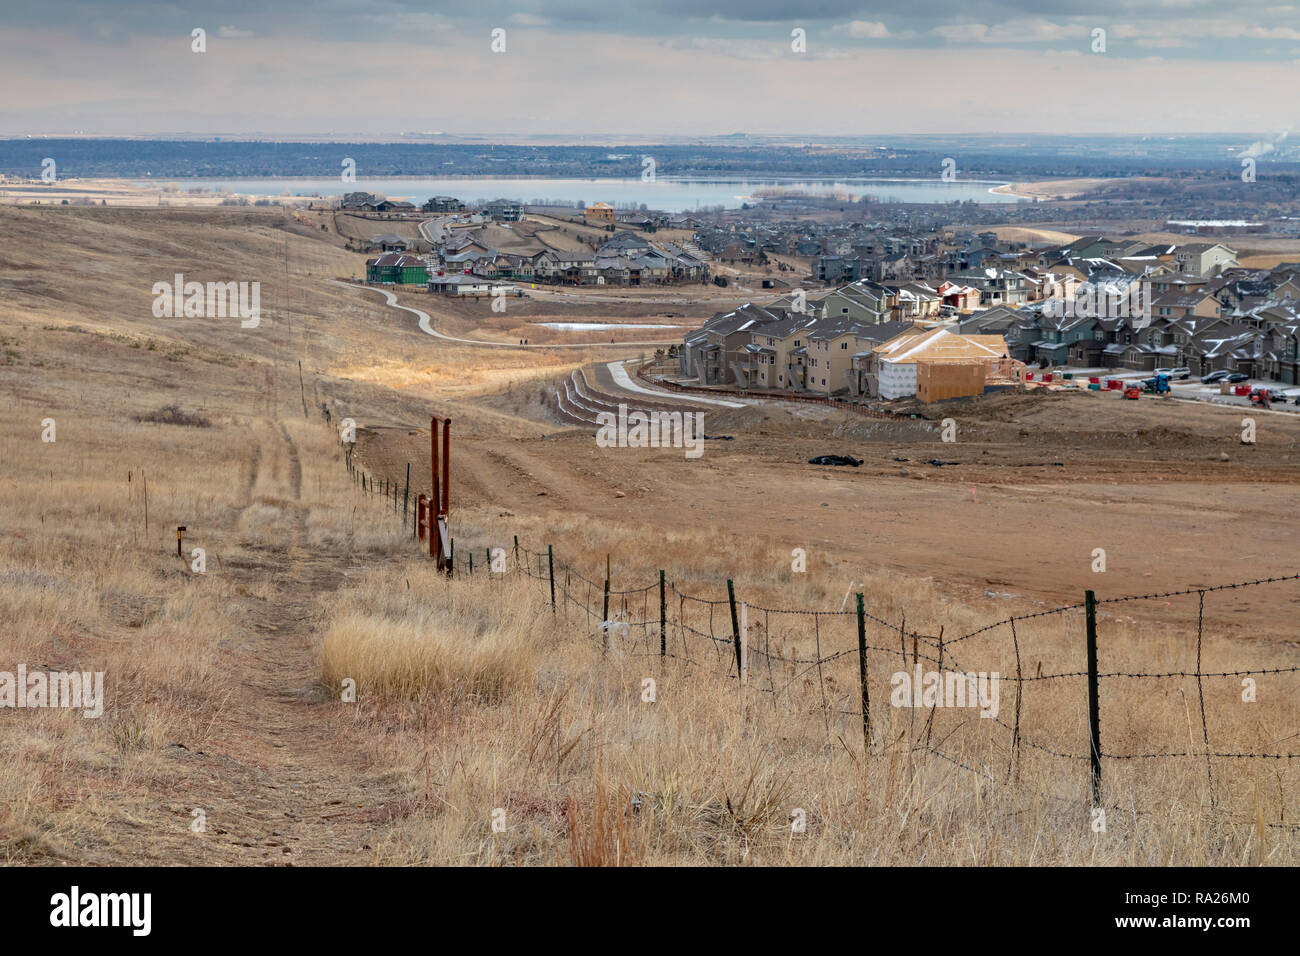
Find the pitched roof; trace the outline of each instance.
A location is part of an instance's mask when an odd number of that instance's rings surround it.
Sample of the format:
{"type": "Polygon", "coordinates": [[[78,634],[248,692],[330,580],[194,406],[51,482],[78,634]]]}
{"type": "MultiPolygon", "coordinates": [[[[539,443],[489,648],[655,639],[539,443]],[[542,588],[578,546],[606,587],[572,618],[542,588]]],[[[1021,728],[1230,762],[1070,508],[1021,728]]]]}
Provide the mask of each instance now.
{"type": "Polygon", "coordinates": [[[417,256],[408,253],[390,252],[376,258],[367,260],[367,266],[408,268],[417,267],[427,267],[426,263],[417,256]]]}
{"type": "Polygon", "coordinates": [[[1007,346],[1003,337],[994,335],[964,335],[951,332],[944,328],[937,328],[926,331],[904,333],[877,346],[874,350],[881,360],[897,363],[911,363],[919,360],[934,361],[998,358],[1007,355],[1007,346]]]}

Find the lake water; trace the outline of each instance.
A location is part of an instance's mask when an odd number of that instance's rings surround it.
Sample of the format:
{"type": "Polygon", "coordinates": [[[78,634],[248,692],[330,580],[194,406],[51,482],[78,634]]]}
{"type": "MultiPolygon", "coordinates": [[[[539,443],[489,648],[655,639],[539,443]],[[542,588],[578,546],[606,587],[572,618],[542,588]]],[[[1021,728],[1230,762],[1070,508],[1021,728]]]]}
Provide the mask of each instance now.
{"type": "Polygon", "coordinates": [[[473,206],[498,197],[529,203],[590,204],[601,200],[622,208],[640,206],[671,212],[687,212],[704,207],[738,208],[745,202],[754,202],[756,190],[770,189],[858,198],[867,194],[883,201],[933,204],[970,201],[999,203],[1025,201],[1018,197],[990,191],[1002,182],[899,179],[672,179],[661,177],[651,183],[635,179],[572,179],[400,178],[361,180],[343,185],[337,178],[323,179],[270,178],[207,180],[137,180],[142,185],[174,184],[183,190],[195,188],[239,193],[259,197],[290,196],[338,196],[349,191],[375,192],[420,204],[433,195],[451,195],[473,206]]]}

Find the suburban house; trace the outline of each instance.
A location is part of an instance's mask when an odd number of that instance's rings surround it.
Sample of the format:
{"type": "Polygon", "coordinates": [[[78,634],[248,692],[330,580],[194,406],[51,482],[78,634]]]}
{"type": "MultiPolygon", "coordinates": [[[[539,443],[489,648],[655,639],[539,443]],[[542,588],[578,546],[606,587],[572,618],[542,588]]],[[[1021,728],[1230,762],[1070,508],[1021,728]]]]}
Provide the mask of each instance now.
{"type": "Polygon", "coordinates": [[[521,255],[502,253],[495,253],[488,256],[476,257],[472,267],[473,274],[489,278],[515,278],[531,282],[536,275],[533,258],[521,255]]]}
{"type": "Polygon", "coordinates": [[[817,302],[822,317],[829,318],[844,317],[861,324],[880,324],[894,319],[894,309],[897,304],[897,291],[869,280],[862,279],[837,289],[827,294],[817,302]]]}
{"type": "Polygon", "coordinates": [[[1212,276],[1229,267],[1238,265],[1235,251],[1219,243],[1205,243],[1201,242],[1178,246],[1174,254],[1174,259],[1180,271],[1200,276],[1212,276]]]}
{"type": "Polygon", "coordinates": [[[1151,302],[1152,317],[1168,319],[1180,319],[1188,316],[1207,317],[1216,317],[1222,314],[1223,305],[1207,290],[1203,288],[1196,291],[1183,292],[1171,291],[1156,295],[1151,302]]]}
{"type": "Polygon", "coordinates": [[[524,212],[522,203],[516,201],[504,199],[496,199],[483,205],[483,214],[492,220],[510,222],[522,220],[524,212]]]}
{"type": "Polygon", "coordinates": [[[472,295],[477,296],[489,295],[496,283],[486,278],[462,274],[431,276],[427,283],[428,292],[433,293],[454,296],[472,295]]]}
{"type": "Polygon", "coordinates": [[[895,320],[924,319],[932,318],[938,315],[942,299],[937,290],[921,282],[905,282],[892,286],[895,292],[896,304],[893,310],[895,320]]]}
{"type": "Polygon", "coordinates": [[[702,384],[710,385],[727,384],[746,384],[735,365],[752,362],[752,356],[744,349],[752,340],[749,329],[779,320],[780,315],[748,303],[735,310],[715,315],[700,328],[686,335],[678,354],[679,370],[682,376],[695,378],[702,384]]]}
{"type": "Polygon", "coordinates": [[[584,213],[585,218],[591,220],[596,220],[611,223],[615,221],[615,209],[611,204],[603,202],[597,202],[592,205],[585,208],[584,213]]]}
{"type": "Polygon", "coordinates": [[[422,212],[439,213],[452,213],[465,211],[465,206],[461,201],[453,197],[447,196],[435,196],[428,199],[421,207],[422,212]]]}
{"type": "Polygon", "coordinates": [[[484,251],[472,245],[459,252],[449,253],[444,252],[441,258],[441,262],[445,271],[474,272],[479,262],[493,259],[496,255],[495,251],[484,251]]]}
{"type": "Polygon", "coordinates": [[[352,192],[345,195],[340,202],[340,209],[368,213],[398,212],[403,213],[416,211],[416,207],[411,202],[382,199],[368,192],[352,192]]]}
{"type": "Polygon", "coordinates": [[[1035,361],[1046,360],[1049,365],[1067,364],[1071,360],[1072,346],[1074,354],[1092,358],[1091,365],[1098,361],[1106,343],[1094,335],[1098,320],[1095,316],[1073,314],[1057,315],[1044,313],[1038,327],[1042,337],[1031,343],[1025,361],[1035,361]]]}
{"type": "Polygon", "coordinates": [[[1203,375],[1220,370],[1230,370],[1254,376],[1263,357],[1265,335],[1260,330],[1242,326],[1234,326],[1227,329],[1216,329],[1208,332],[1193,344],[1191,360],[1187,363],[1189,368],[1194,366],[1197,374],[1203,375]]]}
{"type": "Polygon", "coordinates": [[[535,278],[570,285],[591,285],[596,283],[597,275],[594,256],[588,252],[565,252],[557,250],[546,250],[533,257],[535,278]]]}
{"type": "Polygon", "coordinates": [[[605,257],[628,256],[640,255],[651,251],[653,247],[649,241],[633,232],[624,230],[616,233],[600,245],[596,251],[597,258],[605,257]]]}
{"type": "Polygon", "coordinates": [[[424,261],[415,255],[392,252],[366,261],[366,281],[385,284],[414,284],[423,285],[429,280],[428,267],[424,261]]]}
{"type": "Polygon", "coordinates": [[[1276,380],[1288,385],[1300,385],[1300,323],[1274,326],[1263,341],[1264,351],[1260,365],[1256,371],[1258,375],[1276,380]]]}
{"type": "Polygon", "coordinates": [[[745,378],[745,386],[763,388],[801,390],[805,387],[806,379],[807,329],[817,320],[809,315],[792,314],[773,322],[749,329],[751,343],[744,348],[749,360],[738,364],[737,369],[745,378]]]}
{"type": "Polygon", "coordinates": [[[360,191],[346,193],[340,201],[339,208],[346,210],[359,210],[382,201],[372,193],[360,191]]]}
{"type": "Polygon", "coordinates": [[[362,240],[364,247],[368,250],[378,250],[386,252],[396,251],[403,252],[408,251],[412,243],[408,239],[392,234],[382,234],[362,240]]]}
{"type": "Polygon", "coordinates": [[[981,298],[979,289],[968,285],[964,285],[950,281],[944,281],[937,288],[937,292],[943,305],[961,312],[970,312],[979,307],[981,298]]]}
{"type": "Polygon", "coordinates": [[[853,391],[853,357],[859,350],[859,342],[873,330],[882,327],[874,325],[861,325],[843,317],[815,321],[807,330],[805,361],[805,386],[809,391],[822,392],[829,396],[846,390],[853,391]]]}
{"type": "Polygon", "coordinates": [[[1171,328],[1171,323],[1167,318],[1153,319],[1150,324],[1142,328],[1125,327],[1116,332],[1116,342],[1106,350],[1110,354],[1118,354],[1120,367],[1137,371],[1150,371],[1159,366],[1176,364],[1179,348],[1174,339],[1175,333],[1171,328]]]}
{"type": "Polygon", "coordinates": [[[442,243],[442,254],[444,259],[451,255],[469,252],[475,252],[481,254],[492,254],[496,252],[487,243],[474,236],[467,230],[453,230],[446,240],[442,243]]]}

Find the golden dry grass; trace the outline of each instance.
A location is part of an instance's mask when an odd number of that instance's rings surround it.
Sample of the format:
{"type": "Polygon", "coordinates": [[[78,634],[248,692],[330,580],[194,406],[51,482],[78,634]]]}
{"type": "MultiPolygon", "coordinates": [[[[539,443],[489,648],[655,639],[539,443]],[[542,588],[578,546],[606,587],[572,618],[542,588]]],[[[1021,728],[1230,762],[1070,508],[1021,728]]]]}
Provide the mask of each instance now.
{"type": "MultiPolygon", "coordinates": [[[[894,625],[951,640],[1001,614],[1040,609],[1015,598],[969,602],[922,572],[853,566],[829,548],[809,574],[792,573],[788,548],[761,534],[737,548],[697,512],[676,531],[643,527],[633,507],[617,522],[573,514],[514,515],[505,500],[455,507],[457,555],[476,554],[476,575],[439,578],[384,500],[358,492],[320,408],[358,420],[362,462],[376,427],[416,430],[431,411],[455,415],[457,437],[509,440],[544,428],[524,415],[534,385],[564,368],[569,356],[439,345],[435,360],[410,361],[431,343],[380,306],[323,281],[355,260],[272,211],[186,212],[0,209],[7,236],[0,317],[0,448],[0,670],[22,661],[53,669],[104,670],[109,701],[101,720],[59,711],[0,711],[0,860],[241,864],[274,862],[617,865],[664,864],[1296,864],[1296,812],[1293,762],[1214,759],[1212,787],[1202,757],[1106,762],[1107,833],[1090,828],[1083,683],[1077,676],[1024,684],[1018,761],[1006,726],[954,710],[930,712],[888,706],[889,678],[913,653],[894,625]],[[204,320],[153,321],[148,286],[176,271],[217,277],[266,274],[268,318],[258,335],[204,320]],[[756,653],[748,687],[733,678],[727,606],[669,604],[669,658],[658,656],[656,591],[615,598],[611,613],[630,627],[603,641],[594,593],[571,572],[602,581],[607,555],[618,591],[654,585],[661,566],[680,591],[719,602],[734,578],[756,653]],[[878,619],[869,628],[873,747],[863,747],[853,616],[764,615],[760,607],[840,609],[850,580],[878,619]],[[535,552],[553,543],[562,576],[558,612],[536,577],[486,575],[478,557],[517,536],[535,552]],[[138,420],[171,405],[212,422],[203,428],[138,420]],[[208,555],[203,575],[175,555],[175,526],[208,555]],[[756,656],[759,649],[788,658],[836,657],[819,668],[756,656]],[[189,831],[193,807],[210,809],[207,837],[189,831]],[[39,441],[44,417],[57,419],[58,441],[39,441]],[[358,681],[356,703],[338,700],[345,677],[358,681]],[[507,384],[516,394],[475,401],[507,384]]],[[[1102,738],[1109,753],[1203,749],[1196,682],[1180,677],[1138,682],[1116,677],[1102,680],[1102,738]]],[[[1243,704],[1238,680],[1206,680],[1207,727],[1215,751],[1295,751],[1295,675],[1260,676],[1258,704],[1243,704]]],[[[1141,605],[1103,608],[1102,670],[1183,671],[1194,667],[1194,603],[1157,628],[1141,605]]],[[[1295,586],[1208,598],[1204,670],[1294,666],[1297,651],[1276,633],[1245,641],[1226,624],[1246,601],[1293,602],[1295,586]]],[[[1081,670],[1082,616],[1072,612],[1028,621],[1017,633],[1023,675],[1081,670]]],[[[1005,627],[945,648],[966,669],[1016,674],[1015,648],[1005,627]]],[[[1014,722],[1015,686],[1003,685],[1000,720],[1014,722]]],[[[496,468],[488,457],[456,468],[496,468]]]]}
{"type": "Polygon", "coordinates": [[[359,694],[401,698],[435,697],[453,700],[466,699],[493,703],[530,684],[537,663],[531,604],[516,586],[496,594],[490,606],[484,606],[479,597],[454,590],[444,602],[430,602],[428,594],[443,587],[430,561],[403,569],[401,580],[390,576],[367,578],[363,586],[339,596],[337,607],[322,638],[322,678],[331,686],[340,687],[346,677],[355,681],[359,694]]]}
{"type": "MultiPolygon", "coordinates": [[[[610,615],[633,623],[604,650],[598,619],[566,599],[565,565],[558,574],[561,611],[551,614],[544,573],[523,590],[514,572],[495,581],[478,566],[473,579],[425,583],[422,600],[402,599],[404,578],[429,570],[420,560],[363,583],[362,593],[399,594],[379,615],[388,629],[395,609],[420,622],[436,608],[470,607],[469,627],[491,634],[505,627],[533,676],[490,700],[455,692],[412,702],[410,687],[361,703],[368,723],[409,733],[385,738],[384,759],[407,763],[414,802],[424,808],[394,832],[380,855],[388,862],[731,864],[1288,864],[1297,858],[1293,830],[1267,824],[1294,821],[1294,772],[1274,762],[1215,759],[1213,788],[1199,755],[1150,762],[1106,760],[1106,833],[1093,832],[1088,787],[1085,686],[1081,677],[1026,683],[1020,713],[1022,745],[1014,755],[1015,685],[1003,682],[998,723],[970,712],[890,707],[890,674],[911,667],[914,643],[881,624],[867,627],[874,742],[866,752],[860,722],[853,617],[823,616],[816,637],[807,617],[749,613],[750,646],[808,660],[851,651],[819,668],[752,657],[749,686],[735,682],[727,608],[721,606],[710,629],[706,613],[687,613],[685,624],[722,637],[720,645],[682,628],[676,599],[668,615],[668,646],[675,657],[659,658],[657,590],[652,590],[648,618],[638,599],[614,602],[610,615]],[[642,699],[647,677],[657,685],[653,704],[642,699]],[[492,831],[493,812],[504,811],[505,831],[492,831]],[[498,616],[496,626],[478,623],[484,613],[498,616]]],[[[1195,681],[1170,677],[1130,694],[1122,678],[1103,680],[1103,733],[1107,753],[1201,752],[1195,681]]],[[[869,612],[930,634],[964,632],[985,623],[987,616],[950,599],[936,583],[878,573],[861,582],[869,612]]],[[[1147,635],[1126,616],[1103,611],[1104,671],[1192,670],[1195,640],[1186,630],[1147,635]]],[[[1018,638],[1025,676],[1083,669],[1083,616],[1071,612],[1019,623],[1018,638]]],[[[748,561],[728,562],[744,600],[836,609],[844,597],[782,571],[781,556],[757,548],[748,561]]],[[[1209,728],[1215,751],[1288,748],[1262,731],[1236,680],[1206,679],[1209,728]]],[[[685,534],[663,547],[670,578],[685,590],[718,599],[724,570],[704,537],[685,534]]],[[[968,670],[1018,672],[1008,628],[946,648],[968,670]]],[[[599,575],[606,549],[628,555],[627,540],[615,530],[555,529],[563,555],[587,555],[587,572],[599,575]]],[[[1204,669],[1276,666],[1276,649],[1211,639],[1204,644],[1204,669]]],[[[1292,675],[1269,681],[1268,726],[1295,726],[1292,675]]],[[[567,592],[599,613],[600,593],[569,577],[567,592]]],[[[654,581],[615,558],[616,588],[654,581]]],[[[498,529],[457,547],[510,546],[510,537],[498,529]]],[[[356,600],[343,597],[341,615],[357,630],[356,600]]],[[[935,653],[935,644],[918,643],[923,665],[935,653]]]]}

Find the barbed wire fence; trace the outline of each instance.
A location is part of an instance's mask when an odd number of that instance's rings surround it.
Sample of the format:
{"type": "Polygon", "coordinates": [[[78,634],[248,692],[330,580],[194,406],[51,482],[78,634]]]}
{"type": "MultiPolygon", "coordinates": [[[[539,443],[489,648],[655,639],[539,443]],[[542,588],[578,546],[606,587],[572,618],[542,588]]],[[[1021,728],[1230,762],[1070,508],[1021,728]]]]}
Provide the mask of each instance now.
{"type": "MultiPolygon", "coordinates": [[[[1212,808],[1217,804],[1215,765],[1235,761],[1271,761],[1293,766],[1300,755],[1295,745],[1270,749],[1212,731],[1206,703],[1206,683],[1235,680],[1252,693],[1257,679],[1300,674],[1300,665],[1205,668],[1206,596],[1300,583],[1300,573],[1163,592],[1102,598],[1087,590],[1083,602],[1002,618],[956,635],[928,634],[908,628],[905,613],[895,622],[869,612],[863,593],[855,593],[853,609],[780,608],[737,599],[735,582],[727,579],[725,596],[709,598],[683,591],[662,571],[643,587],[615,588],[609,577],[593,578],[555,555],[554,547],[534,551],[513,538],[511,546],[482,546],[457,553],[451,538],[452,569],[456,575],[522,576],[541,585],[554,613],[584,627],[586,635],[608,652],[674,661],[688,668],[712,668],[715,676],[763,695],[777,708],[795,696],[814,701],[828,740],[860,732],[867,754],[928,754],[985,779],[1018,781],[1031,758],[1055,761],[1049,772],[1059,775],[1061,761],[1074,768],[1079,794],[1096,807],[1103,805],[1103,761],[1125,764],[1178,759],[1202,762],[1212,808]],[[1181,599],[1195,600],[1194,668],[1156,671],[1122,666],[1101,670],[1097,621],[1118,606],[1181,599]],[[999,752],[980,761],[958,759],[945,745],[970,724],[970,719],[945,720],[941,695],[947,687],[976,696],[977,674],[962,665],[967,653],[1011,665],[992,673],[1015,692],[1011,719],[988,713],[987,725],[1002,732],[999,752]],[[1120,693],[1102,694],[1114,682],[1195,681],[1195,721],[1188,701],[1188,744],[1142,747],[1152,734],[1160,695],[1120,693]],[[1079,650],[1079,661],[1045,673],[1041,656],[1030,673],[1031,650],[1023,628],[1052,621],[1084,639],[1066,646],[1079,650]],[[1029,687],[1041,688],[1035,711],[1077,713],[1080,719],[1074,748],[1037,738],[1031,728],[1029,687]],[[909,676],[912,705],[886,707],[870,698],[872,673],[909,676]],[[928,679],[935,694],[918,692],[917,682],[928,679]]],[[[348,455],[346,467],[363,492],[383,498],[413,536],[419,535],[407,472],[406,481],[376,478],[357,466],[348,455]]],[[[1105,645],[1107,657],[1142,656],[1143,649],[1105,645]]],[[[1300,741],[1300,726],[1270,736],[1272,742],[1300,741]]],[[[1282,819],[1266,825],[1300,830],[1300,823],[1282,819]]]]}

